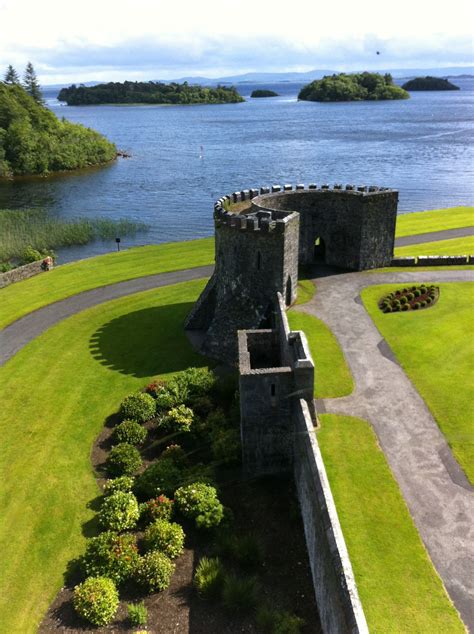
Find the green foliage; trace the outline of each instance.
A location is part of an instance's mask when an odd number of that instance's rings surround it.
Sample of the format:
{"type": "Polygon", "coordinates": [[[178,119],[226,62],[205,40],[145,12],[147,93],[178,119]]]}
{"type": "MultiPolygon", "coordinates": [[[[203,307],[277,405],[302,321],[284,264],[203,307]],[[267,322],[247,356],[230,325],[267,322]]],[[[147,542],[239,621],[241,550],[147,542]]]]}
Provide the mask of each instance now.
{"type": "Polygon", "coordinates": [[[19,76],[17,72],[12,65],[9,65],[5,74],[4,79],[4,83],[9,84],[14,84],[18,85],[20,84],[20,80],[19,76]]]}
{"type": "Polygon", "coordinates": [[[58,95],[58,100],[67,102],[68,105],[85,105],[118,103],[123,104],[130,103],[167,104],[211,104],[236,103],[244,101],[234,87],[218,86],[214,88],[203,87],[196,85],[189,85],[186,81],[182,84],[176,83],[165,84],[157,82],[136,82],[126,81],[122,83],[112,82],[89,87],[72,85],[68,88],[63,88],[58,95]]]}
{"type": "Polygon", "coordinates": [[[263,555],[261,545],[259,541],[252,535],[236,535],[226,530],[221,530],[217,540],[217,547],[220,555],[231,560],[239,565],[244,569],[249,570],[257,568],[262,563],[263,555]]]}
{"type": "Polygon", "coordinates": [[[170,383],[177,386],[179,393],[183,394],[187,393],[187,399],[192,403],[194,399],[208,395],[213,389],[216,383],[216,377],[214,373],[206,367],[190,367],[174,376],[170,383]]]}
{"type": "Polygon", "coordinates": [[[239,430],[234,428],[222,428],[215,430],[212,437],[211,448],[213,457],[218,463],[226,465],[238,464],[241,457],[241,443],[239,430]]]}
{"type": "Polygon", "coordinates": [[[194,520],[197,528],[201,528],[208,529],[219,525],[223,517],[223,507],[218,499],[216,489],[209,485],[199,482],[196,482],[179,488],[175,493],[175,501],[178,509],[184,517],[194,520]]]}
{"type": "Polygon", "coordinates": [[[119,598],[117,590],[112,580],[105,577],[90,577],[81,584],[75,587],[74,592],[74,608],[79,615],[91,623],[98,626],[110,624],[117,610],[119,603],[119,598]]]}
{"type": "Polygon", "coordinates": [[[175,558],[182,554],[184,549],[184,541],[185,535],[183,529],[179,524],[168,521],[164,519],[159,519],[145,529],[144,538],[144,542],[146,550],[158,550],[166,555],[171,559],[175,558]]]}
{"type": "Polygon", "coordinates": [[[426,76],[424,77],[418,77],[408,81],[402,85],[402,89],[409,91],[430,91],[453,90],[460,90],[460,88],[444,78],[426,76]]]}
{"type": "Polygon", "coordinates": [[[115,146],[98,133],[81,125],[71,123],[65,120],[58,120],[54,114],[41,103],[41,94],[33,76],[29,73],[27,90],[16,84],[0,83],[0,177],[19,174],[45,174],[54,171],[75,169],[107,162],[115,158],[116,154],[115,146]]]}
{"type": "Polygon", "coordinates": [[[215,599],[220,596],[225,575],[225,571],[223,565],[218,557],[212,558],[202,557],[200,560],[195,573],[193,582],[200,596],[205,599],[215,599]]]}
{"type": "Polygon", "coordinates": [[[172,408],[164,415],[159,419],[159,427],[164,429],[172,433],[189,432],[191,428],[194,418],[193,410],[182,404],[172,408]]]}
{"type": "Polygon", "coordinates": [[[128,617],[130,622],[133,626],[146,625],[148,617],[148,612],[146,607],[143,601],[138,603],[128,605],[128,617]]]}
{"type": "Polygon", "coordinates": [[[140,558],[136,571],[136,581],[149,592],[163,591],[168,587],[175,567],[172,561],[164,554],[155,550],[147,553],[140,558]]]}
{"type": "Polygon", "coordinates": [[[261,89],[257,89],[251,92],[251,98],[258,98],[275,97],[279,94],[271,90],[261,89]]]}
{"type": "Polygon", "coordinates": [[[106,529],[119,532],[127,530],[133,529],[138,521],[139,517],[139,512],[138,503],[134,495],[126,492],[119,491],[104,498],[99,514],[99,520],[102,526],[106,529]]]}
{"type": "Polygon", "coordinates": [[[168,496],[172,496],[175,490],[181,483],[183,475],[182,469],[170,459],[158,459],[157,461],[148,466],[146,470],[135,479],[134,491],[138,498],[145,500],[163,494],[168,496]]]}
{"type": "Polygon", "coordinates": [[[170,520],[172,516],[173,512],[174,501],[164,495],[160,495],[141,504],[140,505],[140,519],[147,523],[155,522],[154,521],[159,519],[170,520]]]}
{"type": "Polygon", "coordinates": [[[136,393],[128,396],[123,400],[120,406],[120,414],[123,419],[130,419],[141,422],[145,422],[154,417],[156,408],[154,399],[150,394],[144,393],[136,393]]]}
{"type": "Polygon", "coordinates": [[[222,591],[222,598],[224,607],[231,612],[244,613],[251,611],[257,606],[258,600],[258,585],[256,577],[239,577],[233,574],[226,574],[224,580],[222,591]]]}
{"type": "Polygon", "coordinates": [[[113,447],[110,452],[106,463],[108,472],[113,476],[120,476],[125,475],[130,476],[136,473],[142,464],[140,453],[135,447],[127,443],[122,443],[113,447]]]}
{"type": "Polygon", "coordinates": [[[25,249],[22,255],[21,260],[23,264],[33,263],[33,262],[41,260],[49,256],[55,259],[55,256],[53,252],[45,249],[41,251],[35,249],[29,244],[25,249]]]}
{"type": "Polygon", "coordinates": [[[380,100],[406,99],[410,96],[405,90],[393,84],[392,76],[388,74],[383,76],[377,73],[348,74],[342,73],[330,76],[326,76],[322,79],[313,81],[302,88],[298,96],[299,100],[318,101],[322,102],[341,101],[380,100]]]}
{"type": "Polygon", "coordinates": [[[38,104],[43,104],[41,89],[38,81],[36,73],[33,66],[31,62],[28,62],[24,73],[23,82],[23,86],[28,93],[38,104]]]}
{"type": "Polygon", "coordinates": [[[128,419],[126,419],[116,427],[113,435],[115,440],[119,443],[126,443],[137,446],[143,444],[147,437],[148,433],[146,429],[136,421],[128,419]]]}
{"type": "Polygon", "coordinates": [[[116,236],[133,235],[138,231],[144,231],[149,228],[142,223],[125,220],[115,220],[96,218],[65,220],[41,209],[29,210],[0,210],[0,260],[14,257],[26,262],[25,255],[25,249],[34,249],[41,254],[35,259],[40,259],[48,255],[55,255],[50,252],[50,247],[67,246],[85,244],[97,239],[110,239],[116,236]]]}
{"type": "Polygon", "coordinates": [[[134,478],[129,476],[121,476],[116,478],[107,480],[104,487],[104,495],[111,495],[119,491],[124,492],[130,492],[133,486],[134,478]]]}
{"type": "Polygon", "coordinates": [[[299,634],[304,626],[304,620],[297,616],[286,611],[277,610],[270,606],[265,605],[258,609],[257,614],[256,621],[259,628],[264,634],[299,634]]]}
{"type": "Polygon", "coordinates": [[[86,576],[105,576],[111,579],[118,584],[131,577],[135,569],[138,562],[138,554],[136,540],[136,536],[129,533],[118,534],[108,531],[101,534],[88,540],[85,554],[81,557],[81,567],[86,576]]]}

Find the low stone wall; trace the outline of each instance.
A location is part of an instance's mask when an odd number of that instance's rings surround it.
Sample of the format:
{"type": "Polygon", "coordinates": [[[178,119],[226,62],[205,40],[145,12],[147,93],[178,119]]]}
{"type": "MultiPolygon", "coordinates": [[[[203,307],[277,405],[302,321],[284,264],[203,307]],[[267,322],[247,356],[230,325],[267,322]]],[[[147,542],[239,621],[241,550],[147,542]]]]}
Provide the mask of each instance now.
{"type": "Polygon", "coordinates": [[[369,631],[357,590],[350,561],[324,465],[315,434],[308,406],[305,400],[301,399],[295,407],[294,477],[303,520],[306,541],[316,598],[323,631],[330,634],[365,633],[369,631]]]}
{"type": "MultiPolygon", "coordinates": [[[[0,274],[0,289],[11,284],[34,276],[49,269],[43,264],[44,260],[39,260],[11,270],[5,273],[0,274]]],[[[48,267],[52,269],[52,264],[48,267]]]]}
{"type": "Polygon", "coordinates": [[[432,266],[442,266],[474,264],[474,255],[449,255],[441,256],[432,255],[428,256],[398,257],[392,258],[391,267],[432,266]]]}

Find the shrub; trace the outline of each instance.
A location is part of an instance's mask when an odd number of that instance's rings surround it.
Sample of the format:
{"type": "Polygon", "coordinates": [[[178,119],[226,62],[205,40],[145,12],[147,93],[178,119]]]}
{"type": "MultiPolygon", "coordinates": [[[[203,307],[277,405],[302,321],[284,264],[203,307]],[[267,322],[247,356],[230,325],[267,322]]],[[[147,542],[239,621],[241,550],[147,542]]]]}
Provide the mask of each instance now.
{"type": "Polygon", "coordinates": [[[414,304],[412,308],[416,310],[418,310],[420,308],[421,304],[418,302],[414,303],[414,304]]]}
{"type": "Polygon", "coordinates": [[[197,528],[211,528],[218,525],[221,521],[223,517],[223,507],[218,499],[216,489],[209,485],[200,482],[196,482],[189,485],[181,487],[175,492],[175,499],[177,507],[184,517],[194,520],[197,528]]]}
{"type": "Polygon", "coordinates": [[[165,411],[186,401],[188,396],[187,392],[180,391],[179,386],[172,380],[162,387],[164,388],[158,390],[155,397],[156,403],[156,411],[159,412],[165,411]]]}
{"type": "Polygon", "coordinates": [[[220,596],[225,575],[224,567],[218,557],[213,558],[201,557],[194,576],[194,584],[200,596],[206,599],[214,599],[220,596]]]}
{"type": "Polygon", "coordinates": [[[129,578],[133,573],[138,562],[138,554],[135,535],[128,533],[118,535],[112,532],[105,532],[88,540],[86,551],[81,560],[81,566],[86,576],[105,576],[111,579],[118,584],[129,578]]]}
{"type": "Polygon", "coordinates": [[[196,415],[204,418],[207,417],[212,410],[214,406],[213,401],[207,396],[197,397],[193,402],[193,409],[196,415]]]}
{"type": "Polygon", "coordinates": [[[136,478],[133,490],[136,496],[140,499],[146,500],[162,494],[172,496],[175,490],[182,482],[183,473],[181,468],[170,459],[159,459],[152,464],[141,474],[136,478]]]}
{"type": "Polygon", "coordinates": [[[421,286],[419,290],[422,295],[427,293],[428,291],[428,290],[425,286],[421,286]]]}
{"type": "MultiPolygon", "coordinates": [[[[415,297],[413,292],[411,292],[407,294],[407,297],[408,301],[412,301],[414,298],[415,297]]],[[[413,290],[413,291],[417,289],[415,288],[411,289],[413,290]]]]}
{"type": "Polygon", "coordinates": [[[149,384],[144,388],[144,392],[150,395],[154,398],[156,398],[159,392],[163,391],[162,390],[166,389],[166,382],[162,380],[155,380],[149,384]]]}
{"type": "Polygon", "coordinates": [[[410,307],[408,304],[404,304],[402,307],[402,311],[408,311],[410,307]]]}
{"type": "Polygon", "coordinates": [[[161,454],[159,458],[160,460],[164,459],[168,459],[172,460],[175,464],[179,466],[184,467],[189,464],[189,462],[185,452],[180,445],[176,444],[172,444],[167,447],[161,454]]]}
{"type": "Polygon", "coordinates": [[[216,430],[213,434],[211,448],[214,459],[223,464],[235,464],[240,461],[241,453],[241,449],[240,434],[238,430],[233,428],[216,430]]]}
{"type": "Polygon", "coordinates": [[[134,528],[139,518],[139,510],[137,500],[133,494],[119,491],[105,498],[99,512],[99,520],[102,526],[107,529],[119,532],[134,528]]]}
{"type": "Polygon", "coordinates": [[[196,398],[201,397],[209,393],[214,387],[216,380],[215,374],[206,367],[199,368],[191,367],[176,375],[173,379],[174,384],[177,386],[179,391],[183,394],[187,391],[187,399],[183,399],[183,403],[188,399],[192,401],[196,398]]]}
{"type": "Polygon", "coordinates": [[[252,610],[256,607],[258,600],[258,587],[256,577],[249,577],[241,578],[231,574],[225,576],[222,589],[222,598],[224,607],[230,611],[235,612],[247,612],[252,610]]]}
{"type": "Polygon", "coordinates": [[[425,306],[427,305],[426,301],[423,300],[423,302],[422,300],[420,304],[421,308],[427,307],[425,306]]]}
{"type": "Polygon", "coordinates": [[[110,495],[119,491],[127,493],[131,491],[134,482],[134,478],[129,476],[121,476],[116,478],[107,480],[104,487],[104,495],[110,495]]]}
{"type": "Polygon", "coordinates": [[[433,301],[431,297],[430,296],[426,298],[426,302],[428,305],[432,303],[432,301],[433,301]]]}
{"type": "Polygon", "coordinates": [[[123,400],[120,406],[120,414],[123,419],[130,419],[141,422],[147,421],[154,417],[155,413],[155,401],[150,394],[142,393],[136,393],[128,396],[123,400]]]}
{"type": "Polygon", "coordinates": [[[419,289],[415,289],[415,291],[413,293],[414,297],[417,298],[421,295],[421,293],[419,289]]]}
{"type": "Polygon", "coordinates": [[[147,430],[137,422],[132,420],[126,419],[115,428],[114,433],[114,439],[119,443],[127,443],[136,446],[144,443],[148,434],[147,430]]]}
{"type": "Polygon", "coordinates": [[[175,567],[169,558],[164,554],[155,550],[147,553],[140,559],[136,571],[136,577],[139,584],[149,592],[162,591],[168,587],[175,567]]]}
{"type": "Polygon", "coordinates": [[[170,432],[189,432],[194,418],[193,410],[183,405],[178,405],[178,406],[171,408],[166,415],[162,416],[158,425],[170,432]]]}
{"type": "Polygon", "coordinates": [[[392,310],[390,306],[387,306],[387,307],[383,309],[384,314],[385,313],[389,313],[393,311],[392,310]]]}
{"type": "Polygon", "coordinates": [[[73,601],[76,612],[82,617],[91,623],[98,626],[110,624],[117,610],[119,602],[119,598],[117,590],[112,580],[105,577],[90,577],[81,584],[75,587],[73,601]]]}
{"type": "Polygon", "coordinates": [[[146,529],[144,536],[144,542],[146,550],[158,550],[162,552],[171,559],[175,558],[182,554],[184,549],[184,541],[185,535],[183,529],[179,524],[170,522],[164,519],[158,519],[146,529]]]}
{"type": "Polygon", "coordinates": [[[250,570],[259,566],[263,558],[261,546],[258,540],[252,535],[244,535],[240,536],[230,533],[226,530],[221,532],[219,536],[217,545],[219,553],[223,556],[228,558],[239,564],[242,568],[250,570]]]}
{"type": "Polygon", "coordinates": [[[139,451],[134,447],[127,443],[121,443],[112,448],[107,459],[107,470],[112,475],[119,476],[123,475],[130,476],[137,472],[142,463],[139,451]]]}
{"type": "Polygon", "coordinates": [[[141,504],[139,508],[140,512],[140,518],[144,520],[147,523],[153,522],[158,519],[170,520],[173,512],[174,501],[163,495],[159,496],[141,504]]]}
{"type": "Polygon", "coordinates": [[[142,602],[128,605],[128,617],[130,622],[133,626],[146,625],[148,616],[148,612],[146,607],[143,601],[142,602]]]}
{"type": "Polygon", "coordinates": [[[269,606],[262,606],[257,613],[257,625],[261,631],[267,634],[299,634],[304,624],[304,620],[289,612],[276,610],[269,606]]]}
{"type": "Polygon", "coordinates": [[[403,296],[400,301],[401,305],[403,305],[407,304],[408,300],[407,300],[406,296],[403,296]]]}

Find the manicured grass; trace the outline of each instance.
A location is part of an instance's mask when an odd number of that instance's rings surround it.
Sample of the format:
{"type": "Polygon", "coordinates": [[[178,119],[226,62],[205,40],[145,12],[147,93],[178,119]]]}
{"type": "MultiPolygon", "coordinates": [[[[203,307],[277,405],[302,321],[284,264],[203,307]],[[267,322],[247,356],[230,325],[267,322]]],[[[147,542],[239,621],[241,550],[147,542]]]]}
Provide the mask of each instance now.
{"type": "Polygon", "coordinates": [[[0,300],[2,308],[0,318],[0,329],[27,313],[46,305],[86,290],[122,281],[153,274],[196,267],[213,263],[214,259],[214,238],[207,238],[188,242],[172,243],[136,248],[118,253],[113,253],[63,265],[52,271],[9,286],[0,290],[0,300]]]}
{"type": "Polygon", "coordinates": [[[439,241],[418,244],[401,247],[396,247],[394,252],[396,256],[438,255],[469,255],[474,252],[474,235],[469,237],[457,238],[439,241]]]}
{"type": "Polygon", "coordinates": [[[369,423],[356,418],[326,414],[321,416],[322,424],[318,438],[332,490],[370,632],[377,634],[404,634],[463,633],[464,628],[430,561],[395,480],[369,423]]]}
{"type": "Polygon", "coordinates": [[[353,390],[354,386],[352,377],[341,349],[335,337],[328,327],[320,320],[310,315],[290,309],[288,316],[290,327],[295,330],[303,330],[306,335],[312,356],[315,361],[315,398],[333,398],[349,395],[353,390]]]}
{"type": "Polygon", "coordinates": [[[474,284],[468,282],[439,284],[441,297],[434,306],[426,310],[384,314],[377,308],[377,301],[383,296],[399,287],[393,284],[376,286],[364,289],[362,296],[365,306],[380,332],[392,349],[397,358],[427,404],[453,451],[454,455],[470,480],[474,483],[474,431],[472,421],[472,405],[474,401],[474,339],[472,335],[474,284]]]}
{"type": "Polygon", "coordinates": [[[474,207],[463,206],[455,207],[428,211],[399,214],[397,218],[396,233],[396,237],[400,237],[418,234],[470,226],[474,225],[474,207]]]}
{"type": "Polygon", "coordinates": [[[310,280],[306,279],[302,279],[298,281],[297,294],[297,299],[294,305],[300,305],[306,303],[312,299],[315,294],[316,290],[316,285],[310,280]]]}
{"type": "Polygon", "coordinates": [[[129,393],[141,388],[152,376],[172,373],[193,365],[204,365],[206,361],[192,350],[182,328],[183,321],[203,287],[203,280],[146,292],[110,302],[80,313],[51,328],[20,351],[0,370],[0,432],[2,440],[0,483],[0,551],[2,555],[0,578],[0,631],[24,633],[35,631],[49,604],[63,583],[63,574],[69,561],[84,550],[84,536],[94,531],[93,511],[86,507],[98,494],[90,460],[91,446],[103,427],[105,418],[116,411],[121,400],[129,393]]]}

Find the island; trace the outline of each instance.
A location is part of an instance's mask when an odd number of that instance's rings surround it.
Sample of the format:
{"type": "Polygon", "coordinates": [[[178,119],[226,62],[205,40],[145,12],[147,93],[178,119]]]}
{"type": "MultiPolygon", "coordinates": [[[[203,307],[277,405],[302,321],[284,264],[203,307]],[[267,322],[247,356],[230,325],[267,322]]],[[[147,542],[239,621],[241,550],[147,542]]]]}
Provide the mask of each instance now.
{"type": "Polygon", "coordinates": [[[108,163],[116,158],[117,152],[116,146],[98,132],[79,124],[75,124],[63,119],[59,120],[41,101],[34,98],[20,85],[0,82],[0,177],[10,177],[18,175],[46,175],[52,172],[71,170],[108,163]]]}
{"type": "Polygon", "coordinates": [[[275,92],[271,90],[263,89],[256,89],[250,94],[251,98],[262,98],[273,97],[280,96],[275,92]]]}
{"type": "Polygon", "coordinates": [[[403,84],[402,89],[409,91],[437,91],[456,90],[460,90],[460,88],[444,78],[427,76],[425,77],[418,77],[408,81],[403,84]]]}
{"type": "Polygon", "coordinates": [[[321,79],[313,81],[302,88],[298,96],[299,100],[326,102],[337,102],[371,100],[386,100],[405,99],[409,98],[409,93],[393,83],[392,76],[388,73],[384,74],[364,72],[356,74],[349,74],[343,73],[325,76],[321,79]]]}
{"type": "Polygon", "coordinates": [[[57,98],[70,106],[77,105],[126,104],[163,104],[172,105],[237,103],[245,101],[233,86],[225,86],[219,85],[214,88],[188,84],[188,82],[167,84],[153,81],[145,82],[126,82],[111,82],[93,86],[73,85],[60,91],[57,98]]]}

